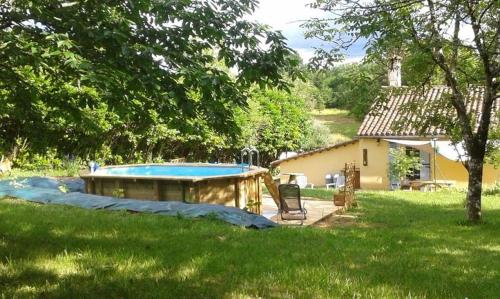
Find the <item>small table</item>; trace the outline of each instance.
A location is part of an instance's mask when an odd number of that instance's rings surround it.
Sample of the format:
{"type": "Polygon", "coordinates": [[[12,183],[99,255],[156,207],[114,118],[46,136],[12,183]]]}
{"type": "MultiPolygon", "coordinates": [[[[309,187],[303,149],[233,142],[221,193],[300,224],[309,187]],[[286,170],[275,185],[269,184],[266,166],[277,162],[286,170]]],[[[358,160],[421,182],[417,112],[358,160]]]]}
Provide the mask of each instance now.
{"type": "Polygon", "coordinates": [[[310,189],[314,189],[314,184],[312,183],[306,183],[303,185],[299,184],[298,180],[297,178],[301,176],[308,178],[303,174],[305,173],[283,173],[283,175],[287,175],[289,176],[288,180],[288,184],[296,184],[300,185],[301,188],[307,188],[307,184],[308,185],[312,188],[310,189]]]}
{"type": "Polygon", "coordinates": [[[296,184],[297,182],[297,177],[300,176],[304,176],[304,174],[302,173],[283,173],[283,175],[287,175],[289,176],[288,180],[288,184],[296,184]]]}
{"type": "Polygon", "coordinates": [[[432,191],[433,189],[436,190],[437,188],[450,187],[455,183],[452,181],[440,180],[434,181],[428,180],[424,181],[421,181],[417,180],[419,181],[409,181],[410,189],[411,190],[432,191]]]}
{"type": "Polygon", "coordinates": [[[328,183],[326,184],[325,185],[327,190],[329,190],[330,186],[331,187],[335,189],[336,184],[334,183],[328,183]]]}

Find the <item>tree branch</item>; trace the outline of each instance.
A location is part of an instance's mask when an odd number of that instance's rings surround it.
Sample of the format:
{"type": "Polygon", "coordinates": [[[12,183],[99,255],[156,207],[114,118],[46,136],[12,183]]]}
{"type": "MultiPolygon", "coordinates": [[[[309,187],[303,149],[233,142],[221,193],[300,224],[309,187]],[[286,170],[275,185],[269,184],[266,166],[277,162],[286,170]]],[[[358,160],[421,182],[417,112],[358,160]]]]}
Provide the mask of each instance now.
{"type": "Polygon", "coordinates": [[[457,112],[457,116],[461,124],[461,128],[468,147],[472,144],[474,134],[465,104],[465,96],[460,90],[458,86],[459,85],[457,80],[449,66],[443,53],[443,44],[437,27],[437,21],[435,8],[433,0],[427,0],[429,8],[430,17],[431,39],[432,42],[437,45],[436,49],[430,51],[432,57],[436,64],[444,71],[446,80],[452,90],[452,98],[451,96],[452,104],[457,112]]]}
{"type": "Polygon", "coordinates": [[[474,36],[474,41],[482,61],[485,74],[485,92],[481,109],[481,117],[479,122],[479,126],[477,131],[480,142],[486,144],[490,124],[493,101],[495,99],[497,91],[493,83],[493,79],[489,53],[485,48],[485,42],[481,28],[481,24],[476,17],[475,12],[470,2],[466,2],[467,10],[470,18],[474,36]]]}
{"type": "Polygon", "coordinates": [[[455,2],[454,9],[455,9],[454,30],[453,34],[452,51],[451,66],[452,70],[456,70],[457,66],[458,54],[460,42],[459,38],[460,26],[460,12],[458,8],[458,4],[459,3],[455,2]]]}

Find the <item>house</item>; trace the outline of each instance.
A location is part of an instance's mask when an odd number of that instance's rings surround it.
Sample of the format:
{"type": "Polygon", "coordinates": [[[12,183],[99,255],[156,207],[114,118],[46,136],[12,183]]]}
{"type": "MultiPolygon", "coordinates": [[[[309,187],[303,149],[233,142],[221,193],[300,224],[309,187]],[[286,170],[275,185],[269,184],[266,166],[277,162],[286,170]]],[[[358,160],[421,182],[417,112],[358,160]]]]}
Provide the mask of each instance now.
{"type": "MultiPolygon", "coordinates": [[[[415,170],[407,179],[418,182],[434,182],[466,186],[468,181],[468,173],[460,160],[464,158],[464,152],[460,145],[453,145],[442,129],[437,127],[432,127],[421,136],[411,123],[427,120],[419,120],[419,115],[440,116],[450,119],[454,118],[450,109],[442,109],[446,101],[445,96],[449,90],[447,86],[435,86],[428,89],[423,92],[408,88],[400,87],[396,83],[384,104],[372,106],[371,111],[364,119],[356,137],[352,140],[312,151],[301,153],[295,156],[277,160],[270,164],[274,167],[280,167],[280,174],[295,173],[302,173],[307,176],[308,182],[318,186],[324,186],[326,174],[339,173],[347,162],[355,162],[359,170],[360,189],[389,190],[399,182],[389,179],[389,167],[391,160],[390,149],[404,147],[407,154],[420,157],[422,165],[420,170],[415,170]],[[422,113],[413,113],[400,109],[403,105],[413,105],[429,110],[422,113]]],[[[483,87],[470,88],[468,108],[470,112],[478,113],[482,97],[483,87]]],[[[486,186],[500,181],[500,168],[496,169],[491,165],[485,164],[483,172],[483,182],[486,186]]],[[[498,98],[493,108],[500,111],[500,102],[498,98]]],[[[390,74],[391,82],[397,81],[398,75],[390,74]]],[[[282,181],[286,181],[286,175],[282,175],[282,181]]]]}

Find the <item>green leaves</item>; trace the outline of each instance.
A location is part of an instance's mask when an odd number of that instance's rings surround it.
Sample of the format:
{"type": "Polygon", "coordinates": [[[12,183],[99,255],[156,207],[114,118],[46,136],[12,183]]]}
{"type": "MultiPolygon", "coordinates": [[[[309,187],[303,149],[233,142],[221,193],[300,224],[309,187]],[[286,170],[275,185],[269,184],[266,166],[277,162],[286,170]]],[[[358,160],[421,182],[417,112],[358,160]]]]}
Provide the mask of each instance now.
{"type": "Polygon", "coordinates": [[[363,118],[375,100],[380,90],[386,79],[386,73],[382,66],[374,63],[366,63],[364,64],[349,64],[337,66],[327,71],[313,73],[312,81],[325,93],[325,105],[329,107],[348,109],[352,115],[359,119],[363,118]]]}
{"type": "Polygon", "coordinates": [[[262,164],[266,165],[277,158],[280,153],[284,151],[297,151],[306,150],[323,145],[316,140],[316,137],[308,107],[304,99],[293,94],[277,90],[254,90],[251,95],[252,100],[249,103],[249,109],[238,112],[238,124],[242,129],[241,136],[239,136],[239,144],[240,148],[248,146],[256,146],[260,153],[262,164]]]}
{"type": "Polygon", "coordinates": [[[406,153],[405,147],[399,147],[397,148],[391,148],[389,151],[389,155],[391,156],[391,160],[389,164],[389,175],[391,179],[396,179],[404,180],[406,176],[412,174],[415,170],[419,170],[422,166],[420,159],[420,157],[413,156],[406,153]]]}
{"type": "MultiPolygon", "coordinates": [[[[460,128],[460,136],[465,139],[469,149],[484,149],[490,126],[491,115],[496,112],[495,100],[500,85],[497,81],[500,75],[499,52],[500,30],[498,1],[489,0],[473,1],[438,1],[432,0],[420,1],[392,0],[370,1],[344,0],[317,0],[312,6],[331,13],[331,17],[310,20],[303,25],[308,31],[307,36],[319,38],[329,43],[333,47],[331,51],[321,50],[312,62],[314,66],[330,66],[337,58],[337,54],[347,50],[358,40],[366,40],[365,46],[368,60],[384,65],[395,55],[403,58],[403,78],[406,85],[422,87],[430,85],[448,85],[451,91],[447,107],[457,118],[444,120],[453,123],[460,128]],[[477,109],[468,109],[469,88],[474,85],[481,85],[486,89],[480,105],[477,109]],[[471,121],[480,111],[481,117],[473,125],[471,121]]],[[[447,134],[456,133],[448,129],[447,134]]]]}
{"type": "Polygon", "coordinates": [[[130,152],[145,152],[143,157],[190,155],[197,158],[205,158],[217,148],[227,148],[239,131],[234,120],[234,110],[247,104],[248,89],[254,85],[287,89],[286,76],[299,77],[295,62],[289,58],[292,50],[286,46],[284,37],[264,26],[244,20],[243,16],[253,11],[258,1],[252,0],[230,1],[219,0],[203,1],[158,1],[154,0],[114,1],[35,1],[19,0],[0,5],[0,110],[0,134],[7,137],[0,144],[0,149],[9,147],[16,135],[28,138],[35,151],[44,152],[49,147],[57,148],[59,152],[93,156],[100,152],[112,152],[105,157],[122,156],[126,159],[136,156],[130,152]],[[201,141],[206,148],[193,150],[201,141]],[[260,46],[260,40],[267,40],[266,48],[260,46]],[[234,76],[229,73],[229,67],[238,71],[234,76]],[[228,68],[219,68],[221,62],[228,68]]]}

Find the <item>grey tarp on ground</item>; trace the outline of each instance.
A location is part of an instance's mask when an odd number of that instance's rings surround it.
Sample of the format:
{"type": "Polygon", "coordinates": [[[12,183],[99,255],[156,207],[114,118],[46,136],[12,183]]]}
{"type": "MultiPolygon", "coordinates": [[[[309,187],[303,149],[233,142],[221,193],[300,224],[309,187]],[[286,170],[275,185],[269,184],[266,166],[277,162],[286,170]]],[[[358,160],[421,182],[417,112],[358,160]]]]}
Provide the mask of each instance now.
{"type": "Polygon", "coordinates": [[[178,201],[154,201],[127,199],[118,199],[113,197],[88,194],[82,193],[83,189],[83,180],[71,178],[65,179],[60,179],[41,177],[31,177],[22,179],[0,181],[0,198],[7,196],[13,197],[33,202],[48,204],[57,204],[74,206],[89,209],[127,210],[128,211],[150,213],[172,216],[179,215],[192,218],[213,215],[218,219],[235,225],[260,229],[277,226],[277,224],[262,216],[247,212],[237,208],[219,205],[205,204],[189,204],[178,201]],[[60,186],[64,186],[68,193],[60,191],[60,186]]]}

